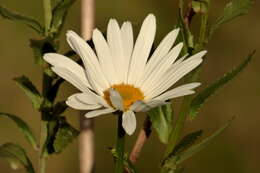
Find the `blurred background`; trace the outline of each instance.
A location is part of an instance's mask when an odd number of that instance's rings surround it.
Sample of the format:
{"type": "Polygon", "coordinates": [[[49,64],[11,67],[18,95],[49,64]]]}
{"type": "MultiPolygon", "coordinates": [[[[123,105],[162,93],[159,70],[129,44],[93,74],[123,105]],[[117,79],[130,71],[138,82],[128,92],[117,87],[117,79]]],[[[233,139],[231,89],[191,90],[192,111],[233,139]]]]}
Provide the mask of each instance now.
{"type": "MultiPolygon", "coordinates": [[[[201,77],[202,85],[201,89],[230,70],[244,59],[251,50],[258,49],[256,57],[242,73],[211,98],[204,107],[196,120],[187,122],[185,129],[185,133],[198,129],[204,129],[204,137],[211,133],[234,115],[238,116],[230,127],[208,147],[186,163],[186,173],[217,173],[222,172],[251,173],[258,173],[260,168],[259,161],[260,131],[260,76],[260,60],[259,56],[260,46],[260,6],[256,2],[249,14],[222,26],[214,35],[208,45],[208,58],[205,62],[201,77]]],[[[23,74],[29,77],[40,89],[41,83],[41,69],[33,63],[32,51],[29,45],[28,39],[38,37],[32,30],[23,25],[0,18],[0,72],[1,76],[0,89],[0,112],[6,112],[18,115],[30,124],[35,134],[39,137],[40,121],[39,113],[33,110],[32,106],[22,91],[13,83],[12,78],[23,74]]],[[[96,9],[96,26],[104,31],[109,18],[114,17],[120,21],[129,20],[139,26],[148,13],[154,13],[157,18],[157,29],[156,44],[171,30],[176,23],[177,7],[177,0],[165,0],[161,1],[155,0],[126,0],[122,1],[116,0],[97,0],[96,9]]],[[[112,116],[102,116],[95,121],[96,143],[96,172],[113,172],[114,163],[108,149],[114,145],[116,130],[116,118],[112,116]]],[[[157,173],[164,148],[154,132],[141,153],[137,166],[142,173],[157,173]]],[[[48,160],[47,173],[78,173],[77,139],[61,154],[53,156],[48,160]]],[[[37,154],[32,150],[19,131],[14,123],[7,119],[0,117],[0,144],[10,141],[14,141],[24,146],[35,164],[37,163],[37,154]]],[[[41,1],[29,0],[24,1],[14,0],[0,0],[0,4],[10,9],[43,21],[42,13],[43,13],[41,1]]],[[[68,28],[79,32],[79,4],[78,0],[70,10],[66,24],[61,37],[62,42],[61,53],[69,49],[65,41],[65,33],[68,28]]],[[[213,1],[210,16],[212,22],[217,16],[221,15],[227,0],[213,1]]],[[[65,84],[59,94],[59,99],[64,99],[76,91],[72,86],[65,84]]],[[[0,173],[21,173],[25,170],[13,171],[4,160],[0,160],[0,173]]],[[[70,110],[65,113],[71,123],[78,128],[78,112],[70,110]]],[[[127,150],[130,150],[137,136],[137,130],[134,136],[127,137],[127,150]]],[[[138,129],[141,127],[144,116],[138,115],[138,129]]]]}

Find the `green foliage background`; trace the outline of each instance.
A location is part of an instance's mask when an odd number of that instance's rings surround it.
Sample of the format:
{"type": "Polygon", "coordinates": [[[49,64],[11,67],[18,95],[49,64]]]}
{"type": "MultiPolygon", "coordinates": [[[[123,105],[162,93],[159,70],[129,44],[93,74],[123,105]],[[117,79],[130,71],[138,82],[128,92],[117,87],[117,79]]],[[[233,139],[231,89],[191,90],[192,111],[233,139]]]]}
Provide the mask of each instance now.
{"type": "MultiPolygon", "coordinates": [[[[259,169],[258,158],[260,152],[259,148],[260,142],[259,125],[260,119],[259,115],[260,85],[260,60],[258,55],[260,50],[260,7],[256,2],[249,14],[220,27],[213,36],[208,46],[209,53],[203,68],[201,82],[204,84],[201,89],[221,76],[243,60],[250,50],[257,49],[256,57],[250,64],[239,76],[210,99],[197,118],[191,123],[186,124],[185,131],[193,131],[201,128],[205,129],[203,136],[209,135],[214,130],[234,115],[238,116],[229,129],[219,137],[206,149],[195,156],[192,160],[187,162],[186,172],[197,173],[217,172],[257,173],[259,169]]],[[[40,125],[40,117],[26,97],[14,83],[11,78],[24,74],[29,77],[39,86],[41,81],[41,72],[34,63],[32,52],[27,39],[38,36],[25,26],[0,18],[0,72],[1,76],[0,95],[0,111],[18,115],[31,125],[32,129],[38,136],[40,125]]],[[[105,30],[108,19],[114,17],[120,21],[131,20],[135,25],[139,25],[148,13],[154,13],[157,18],[157,42],[172,29],[176,23],[177,9],[177,1],[171,0],[160,1],[156,0],[126,0],[122,1],[116,0],[97,0],[96,11],[96,24],[101,30],[105,30]]],[[[113,161],[107,148],[114,145],[116,129],[116,118],[112,116],[102,116],[96,120],[95,126],[96,132],[96,172],[113,172],[113,161]]],[[[51,157],[48,162],[47,173],[65,173],[78,172],[77,141],[74,141],[62,154],[51,157]]],[[[142,153],[137,167],[144,172],[157,173],[159,161],[163,153],[163,146],[159,141],[157,135],[153,133],[142,153]]],[[[37,163],[37,156],[13,122],[6,118],[0,118],[0,143],[15,141],[25,146],[34,163],[37,163]]],[[[0,0],[0,4],[19,12],[43,21],[42,16],[43,10],[41,1],[29,0],[24,1],[12,0],[0,0]]],[[[65,30],[72,29],[79,32],[79,0],[71,8],[61,36],[63,41],[61,45],[63,50],[67,50],[68,46],[65,41],[65,30]]],[[[210,17],[214,20],[222,13],[224,6],[229,0],[213,1],[210,17]]],[[[68,119],[76,128],[78,125],[78,112],[71,110],[66,113],[68,119]]],[[[62,87],[64,92],[58,94],[60,98],[65,98],[76,90],[67,84],[62,87]]],[[[6,162],[0,160],[0,173],[14,173],[6,162]]],[[[137,133],[135,135],[127,138],[127,149],[131,148],[137,133]]],[[[139,115],[138,119],[139,129],[145,116],[139,115]]],[[[179,98],[175,102],[175,109],[178,109],[179,98]]],[[[23,173],[22,169],[17,172],[23,173]]]]}

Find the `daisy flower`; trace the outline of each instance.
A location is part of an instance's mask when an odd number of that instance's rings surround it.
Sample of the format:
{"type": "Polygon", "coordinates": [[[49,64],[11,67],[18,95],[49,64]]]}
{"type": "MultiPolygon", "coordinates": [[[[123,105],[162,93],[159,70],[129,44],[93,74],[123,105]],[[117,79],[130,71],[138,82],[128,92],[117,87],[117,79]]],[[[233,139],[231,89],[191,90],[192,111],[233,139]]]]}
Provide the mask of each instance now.
{"type": "Polygon", "coordinates": [[[127,134],[132,135],[136,128],[136,121],[135,112],[143,112],[166,103],[167,100],[178,97],[195,93],[194,88],[200,85],[200,83],[191,83],[170,89],[178,80],[194,69],[202,62],[202,57],[207,53],[204,51],[200,52],[188,58],[186,56],[178,58],[184,43],[180,43],[173,47],[180,29],[176,29],[167,34],[156,49],[153,54],[149,57],[156,30],[156,21],[154,15],[149,14],[145,19],[142,25],[138,36],[134,44],[132,24],[128,21],[123,23],[121,28],[115,19],[110,19],[107,29],[107,40],[98,29],[94,29],[92,38],[95,46],[95,51],[79,36],[74,31],[68,31],[66,35],[70,46],[83,60],[84,68],[69,58],[59,54],[53,53],[48,53],[44,55],[44,59],[53,66],[52,69],[55,73],[79,89],[80,93],[73,94],[67,99],[66,104],[71,107],[78,110],[89,110],[85,115],[89,119],[100,115],[107,114],[117,111],[122,111],[122,125],[127,134]]]}

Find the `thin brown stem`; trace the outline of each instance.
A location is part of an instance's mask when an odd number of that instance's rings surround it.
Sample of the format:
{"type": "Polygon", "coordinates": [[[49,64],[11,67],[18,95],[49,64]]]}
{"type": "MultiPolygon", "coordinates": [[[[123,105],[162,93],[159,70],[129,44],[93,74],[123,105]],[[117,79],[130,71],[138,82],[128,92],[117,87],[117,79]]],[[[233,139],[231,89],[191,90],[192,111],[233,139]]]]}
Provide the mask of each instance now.
{"type": "Polygon", "coordinates": [[[134,146],[129,157],[130,160],[133,164],[137,162],[138,159],[144,145],[148,139],[151,133],[151,122],[148,116],[147,116],[144,122],[143,128],[140,131],[138,137],[134,146]]]}
{"type": "MultiPolygon", "coordinates": [[[[94,133],[93,128],[94,120],[92,119],[85,118],[83,113],[80,117],[80,122],[81,132],[79,138],[79,155],[80,173],[89,173],[93,172],[94,162],[94,133]]],[[[92,33],[94,27],[95,11],[95,0],[81,0],[81,34],[84,39],[87,40],[91,39],[92,33]]]]}
{"type": "Polygon", "coordinates": [[[194,16],[196,14],[192,7],[192,2],[191,0],[188,4],[188,8],[184,17],[184,21],[187,27],[189,27],[194,16]]]}

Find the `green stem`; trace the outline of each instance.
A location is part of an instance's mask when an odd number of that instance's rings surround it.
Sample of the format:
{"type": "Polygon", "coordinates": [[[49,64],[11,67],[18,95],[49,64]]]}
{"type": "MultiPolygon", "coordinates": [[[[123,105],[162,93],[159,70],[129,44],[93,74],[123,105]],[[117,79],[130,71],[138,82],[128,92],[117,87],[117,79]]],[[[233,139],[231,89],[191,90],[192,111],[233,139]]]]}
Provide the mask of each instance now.
{"type": "Polygon", "coordinates": [[[165,153],[164,158],[167,158],[173,150],[175,147],[178,141],[180,135],[184,126],[186,119],[186,118],[188,114],[190,103],[192,99],[192,97],[190,96],[186,96],[183,101],[183,102],[181,106],[180,114],[176,122],[175,128],[171,134],[169,141],[169,146],[168,144],[165,153]]]}
{"type": "MultiPolygon", "coordinates": [[[[46,171],[46,158],[44,154],[44,146],[47,135],[47,122],[43,120],[41,120],[40,138],[40,148],[39,152],[38,165],[38,173],[45,173],[46,171]]],[[[43,115],[42,116],[43,118],[43,115]]]]}
{"type": "Polygon", "coordinates": [[[118,156],[117,161],[116,159],[115,173],[123,173],[124,169],[124,145],[125,141],[124,136],[125,138],[125,132],[122,126],[122,115],[118,115],[118,124],[117,135],[116,152],[118,156]]]}
{"type": "Polygon", "coordinates": [[[52,13],[51,0],[43,0],[44,17],[45,23],[45,34],[47,37],[48,33],[48,32],[50,28],[52,17],[52,13]]]}

